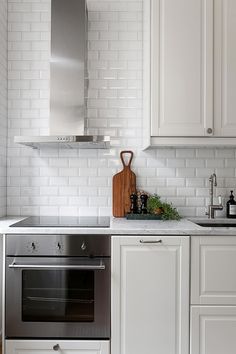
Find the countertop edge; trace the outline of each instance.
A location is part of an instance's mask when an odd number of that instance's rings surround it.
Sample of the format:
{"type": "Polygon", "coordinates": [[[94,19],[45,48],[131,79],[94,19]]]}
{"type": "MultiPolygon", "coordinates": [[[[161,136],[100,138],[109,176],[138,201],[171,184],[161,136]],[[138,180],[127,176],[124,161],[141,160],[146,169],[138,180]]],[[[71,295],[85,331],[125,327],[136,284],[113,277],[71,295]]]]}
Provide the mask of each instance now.
{"type": "Polygon", "coordinates": [[[19,217],[9,216],[4,218],[0,218],[0,234],[74,234],[90,234],[97,235],[101,234],[108,235],[120,236],[124,235],[131,236],[147,235],[152,236],[158,235],[167,236],[205,236],[209,235],[220,236],[236,236],[236,228],[225,228],[203,227],[197,225],[193,222],[185,218],[178,221],[128,221],[124,218],[120,219],[111,218],[111,228],[81,228],[69,227],[61,228],[55,227],[45,227],[35,228],[31,227],[27,228],[22,227],[12,228],[9,226],[15,223],[26,218],[27,217],[19,217]]]}

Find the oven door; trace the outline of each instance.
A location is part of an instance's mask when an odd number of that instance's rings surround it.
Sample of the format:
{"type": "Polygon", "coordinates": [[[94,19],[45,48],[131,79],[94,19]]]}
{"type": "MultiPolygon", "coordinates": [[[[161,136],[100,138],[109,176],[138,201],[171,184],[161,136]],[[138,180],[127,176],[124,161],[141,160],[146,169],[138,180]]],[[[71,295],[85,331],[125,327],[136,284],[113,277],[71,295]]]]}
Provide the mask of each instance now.
{"type": "Polygon", "coordinates": [[[5,300],[6,304],[5,323],[5,333],[7,338],[84,338],[101,338],[105,339],[110,337],[110,258],[67,258],[53,257],[49,258],[37,257],[7,257],[6,266],[6,293],[5,300]]]}

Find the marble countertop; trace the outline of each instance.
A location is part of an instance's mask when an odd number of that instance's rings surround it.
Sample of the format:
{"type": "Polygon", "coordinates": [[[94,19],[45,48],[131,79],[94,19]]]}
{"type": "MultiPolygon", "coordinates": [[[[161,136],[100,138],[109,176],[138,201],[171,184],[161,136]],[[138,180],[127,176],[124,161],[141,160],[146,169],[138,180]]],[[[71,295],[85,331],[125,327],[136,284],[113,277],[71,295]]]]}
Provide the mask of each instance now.
{"type": "MultiPolygon", "coordinates": [[[[87,228],[65,227],[42,227],[38,228],[32,227],[24,227],[12,228],[9,226],[25,218],[23,217],[10,217],[0,218],[0,234],[55,234],[99,234],[122,235],[236,235],[236,227],[201,227],[192,221],[201,222],[208,222],[207,218],[197,219],[182,219],[179,221],[171,221],[149,220],[142,221],[134,220],[127,220],[124,218],[111,218],[111,223],[110,228],[87,228]]],[[[215,221],[220,222],[235,223],[236,221],[227,219],[215,219],[215,221]]]]}

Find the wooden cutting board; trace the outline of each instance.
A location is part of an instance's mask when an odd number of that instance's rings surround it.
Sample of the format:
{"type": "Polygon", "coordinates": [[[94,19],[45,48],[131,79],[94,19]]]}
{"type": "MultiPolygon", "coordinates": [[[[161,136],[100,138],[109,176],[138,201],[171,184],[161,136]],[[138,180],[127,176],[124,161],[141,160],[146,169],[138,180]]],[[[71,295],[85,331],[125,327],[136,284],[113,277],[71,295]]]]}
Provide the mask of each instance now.
{"type": "Polygon", "coordinates": [[[131,169],[131,164],[133,157],[133,151],[121,151],[120,156],[123,166],[123,170],[115,175],[113,177],[113,217],[124,217],[130,210],[130,196],[132,193],[136,193],[136,177],[135,173],[131,169]],[[124,154],[131,154],[127,166],[124,160],[124,154]]]}

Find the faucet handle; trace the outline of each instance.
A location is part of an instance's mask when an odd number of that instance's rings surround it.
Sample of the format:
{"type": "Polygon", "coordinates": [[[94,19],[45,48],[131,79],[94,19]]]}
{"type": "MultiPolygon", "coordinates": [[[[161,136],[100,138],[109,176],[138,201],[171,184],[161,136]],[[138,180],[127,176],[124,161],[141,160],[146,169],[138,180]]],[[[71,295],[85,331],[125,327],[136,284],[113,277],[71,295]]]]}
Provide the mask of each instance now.
{"type": "Polygon", "coordinates": [[[219,203],[219,205],[222,205],[222,196],[220,194],[218,197],[219,203]]]}

